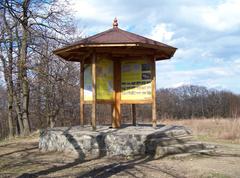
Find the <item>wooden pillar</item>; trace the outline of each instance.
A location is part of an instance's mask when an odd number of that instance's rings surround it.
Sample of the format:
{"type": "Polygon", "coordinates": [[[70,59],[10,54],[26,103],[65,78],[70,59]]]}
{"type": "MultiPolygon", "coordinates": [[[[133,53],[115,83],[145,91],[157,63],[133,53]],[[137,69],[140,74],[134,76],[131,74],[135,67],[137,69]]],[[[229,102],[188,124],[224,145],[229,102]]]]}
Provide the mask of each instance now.
{"type": "Polygon", "coordinates": [[[83,59],[80,65],[80,125],[83,126],[84,124],[84,61],[83,59]]]}
{"type": "Polygon", "coordinates": [[[121,127],[121,106],[120,102],[121,98],[121,65],[120,61],[114,61],[114,93],[115,97],[114,95],[113,113],[113,119],[112,126],[113,128],[117,128],[121,127]]]}
{"type": "Polygon", "coordinates": [[[111,120],[111,127],[114,128],[115,128],[115,124],[114,126],[115,120],[115,115],[114,111],[115,99],[115,92],[113,92],[113,99],[114,101],[111,105],[111,111],[112,115],[111,120]]]}
{"type": "Polygon", "coordinates": [[[152,126],[155,128],[157,125],[156,108],[156,75],[155,58],[152,63],[152,126]]]}
{"type": "Polygon", "coordinates": [[[131,105],[132,115],[132,122],[133,126],[136,126],[136,105],[134,104],[131,105]]]}
{"type": "Polygon", "coordinates": [[[96,92],[97,94],[96,89],[96,53],[94,52],[92,56],[92,120],[91,122],[93,131],[94,130],[96,130],[96,92]]]}

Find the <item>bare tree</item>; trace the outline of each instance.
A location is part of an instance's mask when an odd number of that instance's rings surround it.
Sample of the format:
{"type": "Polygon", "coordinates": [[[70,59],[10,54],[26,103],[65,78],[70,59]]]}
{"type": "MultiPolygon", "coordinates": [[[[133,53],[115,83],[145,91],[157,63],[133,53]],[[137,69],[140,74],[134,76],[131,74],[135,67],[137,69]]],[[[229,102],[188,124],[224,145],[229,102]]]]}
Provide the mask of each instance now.
{"type": "MultiPolygon", "coordinates": [[[[12,122],[13,118],[12,114],[13,102],[14,100],[17,114],[17,125],[21,134],[28,135],[31,131],[31,126],[29,117],[30,85],[31,76],[33,68],[32,63],[34,63],[32,57],[36,53],[38,53],[40,48],[42,47],[40,43],[41,39],[57,41],[60,44],[66,43],[65,37],[70,33],[73,32],[74,27],[71,23],[71,19],[64,8],[60,1],[42,1],[20,0],[22,1],[14,0],[4,0],[0,2],[1,11],[3,9],[2,17],[5,22],[1,29],[8,35],[7,44],[2,53],[10,54],[6,59],[4,55],[1,55],[1,60],[3,65],[5,77],[8,89],[9,99],[9,116],[9,121],[10,135],[13,135],[13,126],[12,122]],[[15,73],[16,71],[15,84],[13,83],[12,66],[13,56],[15,56],[16,60],[15,73]],[[14,22],[15,27],[10,27],[8,22],[14,22]],[[15,51],[14,55],[11,55],[15,51]]],[[[5,38],[7,35],[1,35],[5,38]]]]}
{"type": "Polygon", "coordinates": [[[15,25],[7,21],[6,16],[6,10],[7,9],[3,8],[0,13],[0,18],[2,21],[1,27],[0,48],[0,53],[1,51],[0,57],[2,64],[4,76],[7,88],[8,114],[8,121],[9,133],[9,137],[13,137],[14,136],[13,119],[13,29],[15,25]]]}

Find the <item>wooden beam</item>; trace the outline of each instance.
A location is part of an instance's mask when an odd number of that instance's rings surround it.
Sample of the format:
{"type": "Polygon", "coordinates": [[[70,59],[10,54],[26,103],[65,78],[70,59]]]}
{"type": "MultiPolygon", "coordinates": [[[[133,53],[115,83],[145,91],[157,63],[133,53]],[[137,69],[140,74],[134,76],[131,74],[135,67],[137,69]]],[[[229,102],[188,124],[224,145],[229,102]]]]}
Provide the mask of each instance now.
{"type": "Polygon", "coordinates": [[[100,104],[113,104],[115,102],[112,100],[107,100],[101,99],[97,99],[96,102],[100,104]]]}
{"type": "Polygon", "coordinates": [[[84,124],[84,62],[83,60],[80,64],[80,125],[83,126],[84,124]]]}
{"type": "Polygon", "coordinates": [[[96,54],[97,53],[93,52],[92,59],[92,120],[91,125],[92,123],[92,129],[95,130],[96,130],[96,93],[97,95],[96,86],[96,54]]]}
{"type": "Polygon", "coordinates": [[[119,61],[114,61],[114,92],[115,96],[114,99],[113,114],[113,118],[112,127],[115,128],[119,128],[121,125],[121,103],[120,105],[121,97],[121,62],[119,61]]]}
{"type": "Polygon", "coordinates": [[[134,104],[131,105],[132,115],[132,120],[133,126],[136,126],[136,105],[134,104]]]}
{"type": "Polygon", "coordinates": [[[71,45],[66,47],[60,48],[56,50],[53,51],[54,54],[59,55],[59,54],[64,52],[68,52],[72,50],[75,50],[81,48],[86,48],[101,47],[120,47],[135,46],[139,46],[139,44],[135,43],[124,43],[114,44],[108,43],[110,44],[106,44],[100,43],[102,44],[85,44],[71,45]]]}
{"type": "Polygon", "coordinates": [[[118,46],[118,48],[113,47],[111,48],[97,48],[96,51],[100,53],[107,53],[112,55],[116,54],[114,55],[118,55],[122,57],[123,57],[122,55],[134,56],[138,56],[140,57],[144,55],[154,55],[156,51],[155,49],[138,48],[134,48],[132,47],[130,48],[126,47],[122,47],[120,50],[118,46]]]}
{"type": "Polygon", "coordinates": [[[120,103],[123,104],[152,104],[153,100],[151,99],[147,99],[149,100],[121,100],[120,103]]]}
{"type": "MultiPolygon", "coordinates": [[[[111,104],[111,111],[112,115],[111,120],[111,126],[112,128],[116,128],[115,125],[115,111],[114,106],[115,108],[115,102],[111,104]]],[[[114,93],[114,98],[115,96],[115,91],[114,93]]]]}
{"type": "MultiPolygon", "coordinates": [[[[112,104],[115,102],[111,100],[106,100],[96,99],[96,103],[99,104],[112,104]]],[[[84,101],[84,104],[92,104],[92,101],[84,101]]]]}
{"type": "Polygon", "coordinates": [[[156,110],[156,76],[155,61],[155,57],[152,62],[152,126],[155,128],[157,125],[156,110]]]}
{"type": "MultiPolygon", "coordinates": [[[[122,100],[121,99],[120,104],[152,104],[153,100],[151,99],[147,100],[122,100]]],[[[114,101],[112,100],[106,100],[96,99],[96,103],[99,104],[113,104],[115,103],[115,99],[114,101]]],[[[84,101],[84,104],[92,104],[92,101],[84,101]]],[[[115,93],[114,96],[115,98],[115,93]]]]}

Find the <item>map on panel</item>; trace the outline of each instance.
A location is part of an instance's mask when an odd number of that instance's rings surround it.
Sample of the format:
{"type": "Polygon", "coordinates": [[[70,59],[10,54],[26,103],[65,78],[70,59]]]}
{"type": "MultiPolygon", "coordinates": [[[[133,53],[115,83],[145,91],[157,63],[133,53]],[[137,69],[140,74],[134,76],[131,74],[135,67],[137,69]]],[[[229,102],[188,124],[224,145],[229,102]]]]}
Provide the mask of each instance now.
{"type": "Polygon", "coordinates": [[[121,64],[121,100],[145,100],[152,99],[152,95],[151,70],[151,64],[147,62],[144,60],[135,60],[133,61],[123,61],[121,64]]]}

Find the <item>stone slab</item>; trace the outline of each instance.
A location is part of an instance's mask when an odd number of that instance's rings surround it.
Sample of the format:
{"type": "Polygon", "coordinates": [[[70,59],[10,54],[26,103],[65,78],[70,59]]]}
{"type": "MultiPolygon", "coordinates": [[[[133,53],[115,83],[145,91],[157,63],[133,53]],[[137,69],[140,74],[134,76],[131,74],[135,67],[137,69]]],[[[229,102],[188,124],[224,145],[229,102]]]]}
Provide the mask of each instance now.
{"type": "MultiPolygon", "coordinates": [[[[108,126],[98,126],[94,132],[90,126],[86,126],[82,127],[78,126],[74,127],[66,127],[47,129],[41,130],[40,135],[39,143],[39,147],[40,151],[54,151],[67,152],[71,154],[75,155],[80,159],[98,158],[105,156],[132,156],[139,155],[154,154],[158,150],[161,145],[166,146],[170,146],[177,141],[178,143],[187,144],[188,138],[192,138],[192,133],[188,128],[181,126],[165,125],[161,125],[156,128],[146,125],[140,126],[126,126],[122,128],[118,129],[109,128],[108,126]]],[[[164,154],[167,154],[167,151],[164,151],[164,154]]],[[[163,150],[169,150],[164,148],[163,148],[163,150]]],[[[186,148],[186,153],[188,150],[186,148]]]]}

